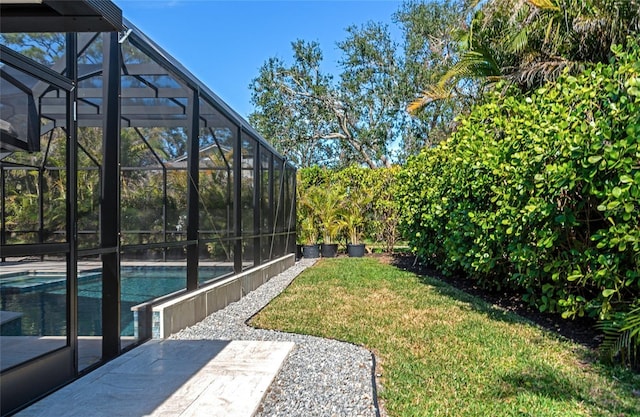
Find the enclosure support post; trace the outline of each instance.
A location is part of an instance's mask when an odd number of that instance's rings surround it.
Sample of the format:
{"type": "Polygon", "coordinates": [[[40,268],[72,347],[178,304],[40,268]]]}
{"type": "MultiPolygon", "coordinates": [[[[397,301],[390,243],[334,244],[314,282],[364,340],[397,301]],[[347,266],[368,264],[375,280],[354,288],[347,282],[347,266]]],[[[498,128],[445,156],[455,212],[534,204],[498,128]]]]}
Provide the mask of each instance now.
{"type": "Polygon", "coordinates": [[[269,215],[269,249],[269,259],[273,259],[273,250],[275,242],[274,243],[275,238],[276,240],[274,227],[276,223],[275,220],[275,209],[276,205],[274,199],[275,198],[274,191],[275,178],[274,175],[274,157],[273,153],[270,153],[269,158],[269,164],[268,168],[269,172],[269,215]]]}
{"type": "Polygon", "coordinates": [[[100,214],[101,248],[106,250],[102,256],[103,302],[103,314],[102,318],[103,332],[102,348],[103,360],[114,358],[120,353],[120,255],[119,251],[120,209],[119,165],[120,153],[120,108],[119,104],[120,90],[120,73],[121,65],[119,45],[117,32],[103,34],[103,97],[105,97],[103,123],[103,176],[101,197],[100,214]]]}
{"type": "Polygon", "coordinates": [[[254,266],[259,266],[262,260],[261,243],[261,239],[262,233],[261,228],[262,196],[262,190],[261,186],[262,182],[261,173],[261,154],[262,147],[257,141],[256,143],[253,159],[254,196],[253,194],[253,215],[254,219],[253,224],[253,232],[254,236],[253,243],[253,248],[254,266]]]}
{"type": "Polygon", "coordinates": [[[234,272],[239,274],[242,270],[242,260],[243,256],[242,249],[242,222],[241,218],[242,212],[242,201],[241,197],[242,187],[242,128],[238,126],[237,133],[237,137],[234,146],[235,147],[233,157],[233,183],[234,187],[233,192],[234,226],[234,272]]]}
{"type": "Polygon", "coordinates": [[[198,196],[199,182],[199,92],[194,90],[188,106],[187,115],[191,124],[188,130],[187,161],[187,174],[188,178],[187,197],[187,241],[189,242],[187,246],[187,290],[195,290],[198,285],[198,272],[199,250],[198,238],[199,220],[199,200],[198,196]]]}
{"type": "Polygon", "coordinates": [[[292,168],[292,176],[293,174],[292,183],[292,188],[291,192],[292,194],[291,199],[292,209],[290,210],[292,218],[290,220],[290,224],[293,230],[289,229],[291,246],[290,252],[291,251],[295,253],[296,250],[297,234],[297,177],[295,168],[292,168]]]}
{"type": "MultiPolygon", "coordinates": [[[[67,196],[66,209],[67,215],[66,219],[67,223],[66,231],[69,244],[69,253],[67,257],[67,311],[68,316],[67,321],[68,325],[67,334],[69,338],[69,343],[73,351],[73,357],[71,373],[75,375],[78,369],[78,331],[77,318],[78,314],[77,301],[78,294],[77,273],[78,252],[77,213],[77,173],[78,165],[77,161],[78,147],[77,117],[74,110],[77,100],[78,91],[77,84],[77,33],[67,33],[66,38],[67,55],[66,60],[67,76],[77,88],[72,88],[67,97],[67,158],[66,162],[67,172],[67,196]]],[[[42,223],[40,231],[42,232],[42,223]]]]}
{"type": "MultiPolygon", "coordinates": [[[[0,168],[0,188],[1,186],[0,194],[3,198],[0,202],[0,245],[4,246],[6,243],[6,196],[6,189],[5,184],[6,180],[5,175],[5,170],[0,168]]],[[[5,262],[7,258],[3,257],[0,257],[0,262],[5,262]]]]}

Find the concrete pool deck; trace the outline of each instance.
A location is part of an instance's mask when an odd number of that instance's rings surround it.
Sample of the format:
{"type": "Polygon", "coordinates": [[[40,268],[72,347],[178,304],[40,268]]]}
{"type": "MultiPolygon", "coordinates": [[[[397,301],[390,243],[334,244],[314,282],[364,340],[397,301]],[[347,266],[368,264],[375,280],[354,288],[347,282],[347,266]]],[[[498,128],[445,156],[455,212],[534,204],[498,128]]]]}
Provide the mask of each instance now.
{"type": "Polygon", "coordinates": [[[198,340],[152,340],[130,351],[48,396],[17,414],[22,417],[95,416],[163,416],[210,416],[249,417],[255,414],[267,390],[294,346],[292,342],[198,340]]]}

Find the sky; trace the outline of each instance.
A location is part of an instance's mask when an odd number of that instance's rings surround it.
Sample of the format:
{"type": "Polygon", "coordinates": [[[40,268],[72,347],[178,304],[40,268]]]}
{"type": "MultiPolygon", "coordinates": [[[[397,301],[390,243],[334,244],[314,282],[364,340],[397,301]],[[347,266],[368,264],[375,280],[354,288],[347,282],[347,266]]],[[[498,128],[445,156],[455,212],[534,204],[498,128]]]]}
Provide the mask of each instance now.
{"type": "Polygon", "coordinates": [[[382,22],[390,26],[393,36],[399,40],[400,32],[392,22],[392,16],[400,7],[403,1],[397,0],[234,0],[113,0],[126,18],[183,65],[243,117],[247,118],[252,111],[250,84],[258,75],[260,67],[271,57],[278,57],[289,63],[292,59],[291,43],[297,39],[319,42],[324,58],[323,70],[337,74],[340,55],[336,43],[346,38],[345,28],[352,25],[360,26],[369,21],[382,22]]]}

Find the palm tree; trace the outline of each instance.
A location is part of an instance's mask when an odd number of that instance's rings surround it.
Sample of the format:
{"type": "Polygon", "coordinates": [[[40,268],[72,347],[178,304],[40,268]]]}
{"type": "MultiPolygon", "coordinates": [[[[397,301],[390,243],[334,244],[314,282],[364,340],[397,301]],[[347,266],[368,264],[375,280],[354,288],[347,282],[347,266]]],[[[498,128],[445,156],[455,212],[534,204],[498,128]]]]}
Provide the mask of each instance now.
{"type": "Polygon", "coordinates": [[[323,244],[333,244],[342,228],[342,225],[340,221],[342,208],[342,204],[344,197],[343,190],[333,186],[314,186],[319,196],[316,200],[316,205],[315,209],[322,229],[323,239],[323,244]]]}
{"type": "Polygon", "coordinates": [[[470,5],[471,22],[462,39],[465,51],[451,68],[435,85],[427,86],[417,99],[408,106],[409,112],[416,112],[432,101],[456,95],[456,88],[461,79],[477,79],[484,83],[490,83],[498,79],[506,79],[517,84],[524,90],[530,90],[556,78],[564,71],[576,72],[582,70],[588,63],[608,62],[612,55],[611,46],[617,44],[625,44],[628,36],[637,35],[640,30],[640,0],[491,0],[485,3],[475,0],[470,5]]]}

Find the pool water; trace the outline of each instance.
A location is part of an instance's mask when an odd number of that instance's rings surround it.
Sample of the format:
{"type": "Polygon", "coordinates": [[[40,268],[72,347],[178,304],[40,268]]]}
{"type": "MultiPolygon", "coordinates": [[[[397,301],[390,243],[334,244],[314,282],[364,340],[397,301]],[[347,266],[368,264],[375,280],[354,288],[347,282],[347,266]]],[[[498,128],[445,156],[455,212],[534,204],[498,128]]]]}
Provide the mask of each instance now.
{"type": "MultiPolygon", "coordinates": [[[[6,275],[0,279],[0,310],[23,313],[18,327],[14,323],[3,325],[0,329],[1,335],[43,336],[66,335],[66,274],[30,272],[26,273],[6,275]]],[[[131,307],[186,288],[186,267],[123,267],[121,271],[121,336],[134,336],[134,317],[131,307]]],[[[102,334],[102,278],[100,270],[82,272],[78,278],[78,334],[82,336],[96,336],[102,334]]],[[[199,267],[199,279],[201,283],[233,272],[233,266],[199,267]]]]}

